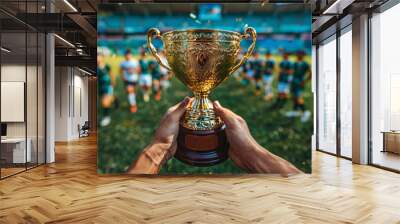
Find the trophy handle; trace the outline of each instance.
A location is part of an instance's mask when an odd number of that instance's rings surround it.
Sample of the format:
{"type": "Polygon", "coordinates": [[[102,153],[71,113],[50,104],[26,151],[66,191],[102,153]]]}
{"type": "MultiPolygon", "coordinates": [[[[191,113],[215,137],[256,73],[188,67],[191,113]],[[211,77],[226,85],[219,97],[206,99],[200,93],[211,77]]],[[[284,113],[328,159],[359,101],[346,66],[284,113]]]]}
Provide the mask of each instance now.
{"type": "Polygon", "coordinates": [[[152,28],[148,30],[147,35],[147,46],[151,53],[155,58],[160,65],[165,68],[169,71],[171,71],[171,69],[168,65],[163,62],[161,58],[158,54],[156,49],[152,43],[153,37],[154,36],[157,38],[161,38],[160,31],[156,28],[152,28]]]}
{"type": "Polygon", "coordinates": [[[243,38],[248,39],[249,35],[251,36],[252,40],[252,42],[247,51],[243,57],[239,62],[239,63],[232,68],[230,72],[231,75],[234,71],[235,71],[241,66],[242,66],[245,61],[250,57],[255,47],[257,34],[255,29],[251,27],[247,27],[245,30],[243,35],[242,36],[243,38]]]}

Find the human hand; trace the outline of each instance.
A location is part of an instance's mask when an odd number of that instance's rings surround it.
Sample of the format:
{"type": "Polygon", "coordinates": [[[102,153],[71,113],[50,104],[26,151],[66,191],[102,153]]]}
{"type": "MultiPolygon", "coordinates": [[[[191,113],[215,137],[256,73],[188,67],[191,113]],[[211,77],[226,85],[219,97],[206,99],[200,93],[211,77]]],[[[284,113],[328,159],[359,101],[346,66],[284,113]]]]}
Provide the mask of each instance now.
{"type": "Polygon", "coordinates": [[[127,172],[133,174],[158,174],[160,170],[164,163],[170,159],[175,154],[177,147],[177,139],[179,127],[179,122],[180,118],[184,113],[192,98],[186,97],[183,101],[172,107],[168,109],[168,110],[161,120],[158,129],[157,129],[153,140],[143,151],[139,156],[137,160],[133,162],[131,166],[127,172]]]}
{"type": "Polygon", "coordinates": [[[159,144],[164,145],[168,152],[171,157],[175,154],[177,147],[177,139],[179,128],[179,122],[181,118],[185,112],[187,107],[190,103],[192,99],[186,96],[181,102],[169,108],[161,120],[158,129],[157,129],[153,140],[153,144],[159,144]]]}
{"type": "Polygon", "coordinates": [[[258,144],[252,136],[245,120],[241,117],[230,110],[221,106],[219,102],[215,101],[213,104],[216,114],[223,120],[226,125],[226,129],[225,129],[228,141],[230,146],[229,151],[229,156],[234,163],[239,167],[251,173],[278,173],[283,176],[287,176],[290,174],[301,173],[298,169],[289,162],[273,154],[258,144]]]}
{"type": "Polygon", "coordinates": [[[253,154],[253,152],[258,144],[252,136],[245,120],[241,117],[230,110],[221,106],[219,102],[215,101],[213,104],[215,112],[219,115],[226,125],[226,129],[225,129],[228,141],[230,146],[229,151],[229,156],[234,163],[241,168],[246,169],[246,161],[248,156],[253,154]]]}

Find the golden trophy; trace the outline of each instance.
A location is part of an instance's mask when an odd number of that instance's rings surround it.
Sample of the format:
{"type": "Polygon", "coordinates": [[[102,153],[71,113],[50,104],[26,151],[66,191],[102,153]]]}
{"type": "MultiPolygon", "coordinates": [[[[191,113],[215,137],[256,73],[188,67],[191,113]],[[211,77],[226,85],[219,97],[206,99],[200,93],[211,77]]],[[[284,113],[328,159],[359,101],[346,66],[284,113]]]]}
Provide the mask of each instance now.
{"type": "Polygon", "coordinates": [[[208,97],[211,91],[240,67],[251,55],[256,43],[256,32],[254,28],[247,27],[243,35],[237,32],[206,29],[195,29],[170,31],[161,35],[159,30],[155,28],[149,29],[147,33],[147,45],[150,51],[160,65],[172,72],[179,80],[193,92],[194,99],[188,107],[180,122],[180,127],[178,137],[178,146],[175,157],[185,163],[196,166],[209,166],[217,164],[224,161],[228,158],[228,150],[229,144],[224,130],[225,126],[221,119],[214,113],[213,106],[208,97]],[[153,37],[160,38],[163,43],[168,64],[161,59],[152,43],[153,37]],[[239,61],[238,59],[240,52],[240,43],[242,39],[247,39],[252,37],[252,42],[247,51],[239,61]]]}

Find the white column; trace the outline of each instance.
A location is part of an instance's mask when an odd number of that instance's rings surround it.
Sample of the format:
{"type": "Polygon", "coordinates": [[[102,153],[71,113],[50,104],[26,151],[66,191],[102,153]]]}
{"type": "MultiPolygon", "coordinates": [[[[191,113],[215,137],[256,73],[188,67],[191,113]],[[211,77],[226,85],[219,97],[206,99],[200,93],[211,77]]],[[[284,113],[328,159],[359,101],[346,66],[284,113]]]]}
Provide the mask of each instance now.
{"type": "Polygon", "coordinates": [[[46,162],[51,163],[55,161],[55,147],[54,143],[55,123],[55,64],[55,53],[54,34],[47,34],[46,39],[47,50],[46,55],[47,66],[46,68],[47,72],[46,81],[47,88],[46,91],[47,102],[46,115],[47,115],[46,119],[47,123],[46,130],[46,141],[47,145],[46,152],[46,162]]]}
{"type": "Polygon", "coordinates": [[[368,15],[363,15],[353,20],[352,27],[352,53],[353,51],[352,60],[353,64],[352,69],[353,76],[352,83],[352,92],[353,96],[352,103],[352,159],[354,163],[361,164],[368,164],[368,38],[368,15]]]}
{"type": "MultiPolygon", "coordinates": [[[[50,163],[55,162],[55,147],[54,143],[55,127],[55,43],[54,34],[50,33],[46,35],[46,163],[50,163]]],[[[46,1],[46,12],[54,12],[54,6],[50,1],[46,1]]]]}
{"type": "Polygon", "coordinates": [[[316,108],[317,102],[316,94],[317,90],[316,83],[316,73],[317,75],[316,66],[316,59],[317,61],[316,53],[317,49],[315,45],[312,45],[312,85],[313,103],[313,127],[314,127],[313,131],[312,140],[311,139],[312,145],[312,150],[316,150],[316,134],[317,120],[317,116],[316,112],[317,112],[316,108]]]}

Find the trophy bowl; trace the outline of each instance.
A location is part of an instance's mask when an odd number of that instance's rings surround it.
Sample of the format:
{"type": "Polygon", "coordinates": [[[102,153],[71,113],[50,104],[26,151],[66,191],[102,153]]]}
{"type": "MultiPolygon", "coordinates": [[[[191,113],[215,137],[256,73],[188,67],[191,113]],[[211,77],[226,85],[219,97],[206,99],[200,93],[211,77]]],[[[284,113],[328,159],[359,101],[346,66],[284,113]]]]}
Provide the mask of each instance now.
{"type": "Polygon", "coordinates": [[[214,113],[212,104],[208,97],[211,91],[240,67],[251,55],[256,43],[256,31],[250,27],[246,27],[244,34],[236,32],[218,30],[204,29],[176,30],[167,32],[161,35],[159,30],[155,28],[149,29],[147,35],[147,44],[150,51],[160,65],[170,71],[186,86],[193,92],[194,99],[188,107],[180,122],[180,127],[178,137],[178,146],[175,157],[184,163],[196,166],[211,166],[225,161],[228,157],[228,150],[229,144],[226,138],[224,122],[214,113]],[[160,38],[164,45],[165,55],[168,64],[159,56],[152,42],[153,37],[160,38]],[[247,51],[239,61],[240,47],[241,40],[250,38],[252,38],[252,42],[247,51]]]}

